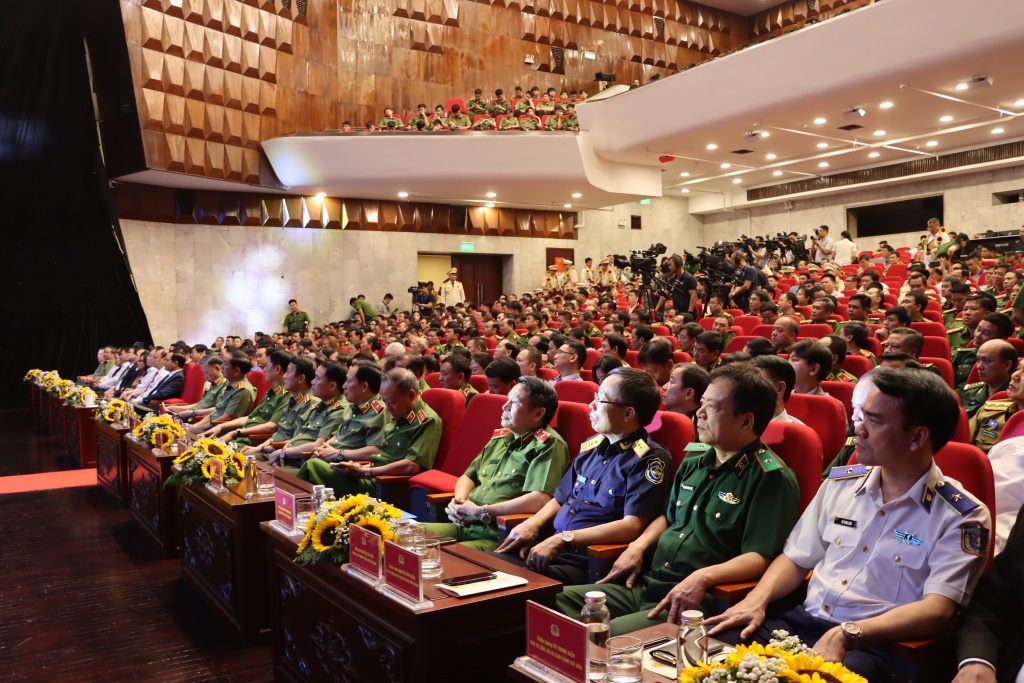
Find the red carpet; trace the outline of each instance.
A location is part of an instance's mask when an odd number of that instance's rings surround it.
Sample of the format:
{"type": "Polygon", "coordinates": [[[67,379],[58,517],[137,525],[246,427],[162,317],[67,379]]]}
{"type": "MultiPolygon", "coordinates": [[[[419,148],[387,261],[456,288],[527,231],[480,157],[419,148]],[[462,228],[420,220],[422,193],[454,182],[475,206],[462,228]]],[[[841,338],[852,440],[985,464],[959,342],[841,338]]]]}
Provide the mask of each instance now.
{"type": "Polygon", "coordinates": [[[96,485],[96,468],[87,469],[71,470],[41,473],[35,474],[0,477],[0,494],[19,493],[24,492],[96,485]]]}

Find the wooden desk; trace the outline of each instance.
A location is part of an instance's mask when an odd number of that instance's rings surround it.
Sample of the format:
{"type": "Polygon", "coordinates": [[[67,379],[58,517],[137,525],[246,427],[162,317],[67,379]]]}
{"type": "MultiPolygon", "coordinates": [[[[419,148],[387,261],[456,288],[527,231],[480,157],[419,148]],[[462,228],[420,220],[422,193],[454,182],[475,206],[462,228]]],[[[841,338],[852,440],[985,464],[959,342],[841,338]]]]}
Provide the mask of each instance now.
{"type": "Polygon", "coordinates": [[[57,395],[46,393],[46,400],[48,419],[48,426],[50,434],[55,437],[60,445],[64,446],[63,409],[63,402],[57,395]]]}
{"type": "Polygon", "coordinates": [[[130,510],[132,520],[158,544],[165,558],[178,557],[180,536],[179,530],[178,487],[165,487],[164,483],[171,473],[174,456],[161,451],[157,454],[147,442],[139,442],[127,433],[122,437],[127,448],[127,463],[130,492],[130,510]]]}
{"type": "MultiPolygon", "coordinates": [[[[182,486],[179,490],[179,499],[182,559],[181,566],[183,577],[193,583],[209,604],[223,619],[243,645],[253,642],[262,630],[270,629],[270,615],[267,555],[267,536],[259,530],[259,523],[275,518],[274,496],[246,499],[244,484],[228,486],[228,493],[217,494],[204,486],[182,486]]],[[[311,485],[305,482],[299,487],[282,479],[277,481],[277,486],[298,494],[311,494],[311,485]]]]}
{"type": "Polygon", "coordinates": [[[37,425],[41,423],[42,415],[42,388],[34,381],[28,383],[30,391],[30,403],[33,422],[37,424],[37,425]]]}
{"type": "Polygon", "coordinates": [[[127,453],[127,444],[123,437],[128,432],[127,428],[117,430],[109,424],[95,422],[93,427],[94,433],[94,450],[96,455],[97,483],[100,489],[114,496],[120,503],[121,507],[127,509],[130,504],[130,482],[128,474],[127,453]]]}
{"type": "Polygon", "coordinates": [[[82,468],[93,467],[97,465],[96,445],[96,426],[95,415],[98,409],[96,406],[91,407],[79,406],[64,406],[64,420],[66,437],[65,446],[69,456],[79,462],[82,468]]]}
{"type": "Polygon", "coordinates": [[[500,570],[531,579],[526,586],[464,599],[445,597],[432,586],[424,589],[428,598],[434,601],[434,607],[416,613],[384,596],[327,561],[309,568],[294,562],[296,543],[265,523],[260,526],[268,535],[275,677],[284,681],[353,681],[437,683],[463,680],[496,681],[502,677],[507,666],[525,651],[525,602],[530,599],[552,607],[561,583],[462,546],[448,546],[442,554],[442,565],[450,572],[465,572],[468,562],[447,551],[451,550],[500,570]]]}
{"type": "MultiPolygon", "coordinates": [[[[676,638],[678,626],[664,623],[627,634],[639,638],[644,642],[663,637],[676,638]]],[[[517,683],[543,683],[543,680],[520,668],[513,663],[507,667],[507,675],[508,679],[517,683]]],[[[673,683],[673,678],[661,676],[645,669],[643,673],[645,683],[673,683]]]]}

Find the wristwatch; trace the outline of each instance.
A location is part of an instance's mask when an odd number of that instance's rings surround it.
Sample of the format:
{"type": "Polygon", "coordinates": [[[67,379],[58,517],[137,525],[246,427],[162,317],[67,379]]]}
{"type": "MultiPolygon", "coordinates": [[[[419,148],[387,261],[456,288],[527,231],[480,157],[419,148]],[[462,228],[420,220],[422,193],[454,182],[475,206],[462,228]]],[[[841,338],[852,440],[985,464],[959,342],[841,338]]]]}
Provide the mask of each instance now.
{"type": "Polygon", "coordinates": [[[564,531],[560,536],[562,543],[569,548],[571,549],[574,538],[574,533],[571,531],[564,531]]]}
{"type": "Polygon", "coordinates": [[[485,505],[480,508],[481,510],[481,515],[479,519],[480,522],[485,525],[490,523],[492,518],[491,517],[488,510],[488,506],[485,505]]]}
{"type": "Polygon", "coordinates": [[[862,633],[861,627],[855,622],[851,621],[843,622],[842,621],[841,628],[847,639],[852,642],[855,641],[861,637],[862,633]]]}

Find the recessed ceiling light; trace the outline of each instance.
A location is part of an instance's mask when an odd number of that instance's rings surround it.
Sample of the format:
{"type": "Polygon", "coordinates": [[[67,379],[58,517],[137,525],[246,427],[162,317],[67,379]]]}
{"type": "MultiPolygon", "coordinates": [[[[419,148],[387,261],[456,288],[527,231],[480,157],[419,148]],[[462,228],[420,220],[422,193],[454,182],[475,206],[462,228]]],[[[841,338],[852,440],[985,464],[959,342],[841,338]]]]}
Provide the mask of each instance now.
{"type": "Polygon", "coordinates": [[[777,158],[775,154],[771,153],[768,153],[765,158],[768,160],[773,160],[777,158]]]}
{"type": "Polygon", "coordinates": [[[1014,106],[1020,107],[1024,107],[1024,99],[1020,99],[1014,102],[1014,106]]]}
{"type": "Polygon", "coordinates": [[[690,191],[691,190],[685,188],[680,191],[683,193],[689,193],[690,191]]]}
{"type": "Polygon", "coordinates": [[[873,132],[875,136],[884,136],[887,132],[883,130],[877,130],[873,132]]]}
{"type": "Polygon", "coordinates": [[[821,142],[817,144],[817,148],[822,149],[827,148],[828,146],[828,144],[824,142],[821,142]]]}
{"type": "Polygon", "coordinates": [[[771,134],[767,131],[761,131],[760,133],[760,137],[765,138],[769,137],[770,135],[771,134]]]}
{"type": "Polygon", "coordinates": [[[773,176],[779,176],[783,175],[783,172],[778,170],[777,170],[773,172],[773,176]]]}
{"type": "Polygon", "coordinates": [[[967,83],[961,83],[956,86],[956,90],[961,91],[969,89],[967,88],[969,87],[967,83]]]}
{"type": "Polygon", "coordinates": [[[564,204],[563,207],[569,209],[567,208],[572,208],[572,205],[567,203],[568,204],[564,204]]]}
{"type": "Polygon", "coordinates": [[[488,203],[484,205],[487,207],[485,208],[494,208],[494,203],[488,203]]]}
{"type": "Polygon", "coordinates": [[[894,106],[892,102],[888,101],[887,101],[880,103],[880,105],[879,105],[881,109],[886,109],[891,108],[894,106]]]}
{"type": "Polygon", "coordinates": [[[731,164],[727,163],[720,164],[722,169],[727,169],[731,167],[731,164]]]}
{"type": "Polygon", "coordinates": [[[821,162],[817,165],[822,168],[826,168],[829,166],[828,162],[821,162]]]}
{"type": "Polygon", "coordinates": [[[868,157],[869,156],[871,158],[876,158],[880,156],[880,153],[876,151],[869,153],[868,157]]]}
{"type": "Polygon", "coordinates": [[[398,197],[403,198],[405,198],[409,196],[409,193],[407,192],[399,192],[398,195],[398,197]]]}
{"type": "Polygon", "coordinates": [[[317,192],[315,196],[320,199],[324,199],[326,197],[326,193],[324,192],[317,192]]]}
{"type": "Polygon", "coordinates": [[[706,148],[709,150],[715,150],[718,148],[717,144],[711,143],[712,144],[708,144],[706,148]]]}
{"type": "Polygon", "coordinates": [[[823,118],[824,117],[820,117],[815,119],[814,119],[813,123],[819,125],[823,124],[827,122],[827,119],[823,118]]]}
{"type": "Polygon", "coordinates": [[[574,193],[570,196],[575,199],[578,199],[582,197],[582,194],[580,193],[574,193]]]}
{"type": "Polygon", "coordinates": [[[994,134],[1002,134],[1005,130],[1002,128],[997,127],[997,128],[992,129],[991,133],[994,134]]]}
{"type": "Polygon", "coordinates": [[[687,172],[682,172],[681,174],[680,172],[680,177],[689,177],[691,173],[687,172]]]}
{"type": "Polygon", "coordinates": [[[928,147],[934,147],[938,145],[938,141],[932,140],[926,143],[927,148],[928,147]]]}
{"type": "Polygon", "coordinates": [[[945,115],[945,116],[940,117],[939,121],[943,123],[947,123],[953,121],[953,117],[949,115],[945,115]]]}
{"type": "Polygon", "coordinates": [[[741,183],[741,179],[740,178],[736,178],[731,181],[735,184],[737,184],[741,183]]]}
{"type": "Polygon", "coordinates": [[[494,198],[496,197],[496,193],[494,192],[488,192],[487,194],[486,192],[486,197],[490,198],[494,198]]]}

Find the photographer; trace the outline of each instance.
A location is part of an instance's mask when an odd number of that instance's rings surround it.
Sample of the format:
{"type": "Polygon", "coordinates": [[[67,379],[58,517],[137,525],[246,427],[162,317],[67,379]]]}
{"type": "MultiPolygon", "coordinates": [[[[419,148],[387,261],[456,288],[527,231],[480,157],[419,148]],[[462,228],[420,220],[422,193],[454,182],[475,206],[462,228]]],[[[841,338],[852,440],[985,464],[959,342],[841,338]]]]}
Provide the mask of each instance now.
{"type": "MultiPolygon", "coordinates": [[[[419,282],[419,295],[414,294],[414,302],[422,316],[431,316],[436,299],[429,290],[429,283],[423,282],[419,282]]],[[[410,287],[409,291],[412,295],[414,288],[410,287]]]]}
{"type": "Polygon", "coordinates": [[[736,251],[732,257],[732,262],[735,268],[735,273],[730,295],[735,307],[741,310],[745,313],[749,313],[750,303],[750,295],[758,286],[758,277],[756,268],[747,264],[747,255],[742,251],[736,251]]]}
{"type": "Polygon", "coordinates": [[[814,262],[820,264],[829,259],[833,255],[834,244],[833,240],[828,236],[829,228],[827,225],[821,225],[819,229],[815,231],[815,235],[812,239],[813,257],[814,262]]]}
{"type": "MultiPolygon", "coordinates": [[[[683,268],[684,260],[680,254],[672,254],[666,261],[663,272],[667,273],[667,295],[671,297],[672,305],[678,313],[694,313],[697,301],[696,291],[697,283],[693,275],[683,268]]],[[[667,300],[666,296],[661,296],[656,307],[657,312],[662,312],[667,300]]]]}

